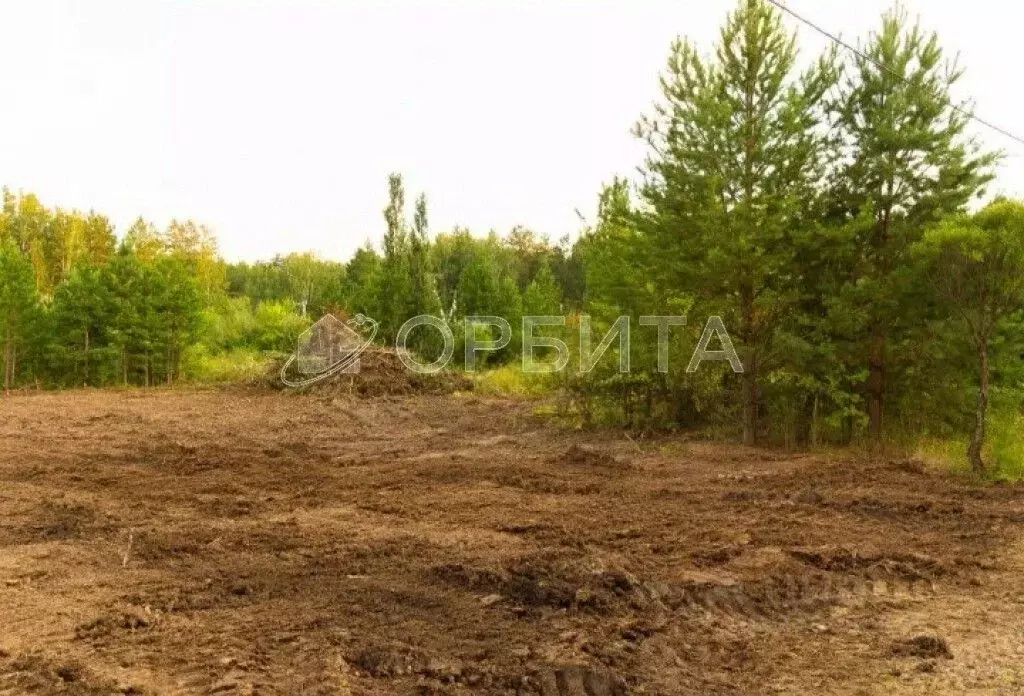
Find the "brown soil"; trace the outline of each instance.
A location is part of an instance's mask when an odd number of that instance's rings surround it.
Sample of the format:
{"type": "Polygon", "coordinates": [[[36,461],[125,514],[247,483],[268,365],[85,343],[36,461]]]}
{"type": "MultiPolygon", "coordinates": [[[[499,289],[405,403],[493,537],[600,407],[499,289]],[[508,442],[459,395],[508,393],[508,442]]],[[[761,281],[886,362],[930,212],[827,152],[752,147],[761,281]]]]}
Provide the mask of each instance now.
{"type": "Polygon", "coordinates": [[[533,694],[570,696],[628,694],[1024,694],[1024,490],[976,486],[903,461],[867,460],[848,454],[797,455],[667,438],[637,441],[615,434],[559,431],[532,417],[530,404],[468,396],[412,396],[355,400],[284,393],[86,392],[0,396],[0,694],[533,694]]]}

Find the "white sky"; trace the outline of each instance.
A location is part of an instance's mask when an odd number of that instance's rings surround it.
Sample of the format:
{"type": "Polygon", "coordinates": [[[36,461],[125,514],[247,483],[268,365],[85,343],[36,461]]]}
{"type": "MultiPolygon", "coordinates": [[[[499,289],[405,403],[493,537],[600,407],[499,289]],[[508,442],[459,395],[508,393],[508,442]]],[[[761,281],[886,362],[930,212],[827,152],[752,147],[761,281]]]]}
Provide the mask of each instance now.
{"type": "MultiPolygon", "coordinates": [[[[395,2],[205,2],[0,0],[0,65],[4,70],[0,108],[0,183],[39,195],[47,205],[97,210],[110,216],[121,233],[139,213],[163,226],[171,217],[191,217],[214,228],[225,258],[254,260],[282,252],[311,249],[329,258],[344,259],[368,238],[377,241],[382,234],[387,172],[403,172],[409,198],[426,191],[433,232],[464,224],[479,234],[523,224],[556,239],[581,227],[574,208],[592,218],[600,183],[634,171],[644,152],[628,131],[639,115],[649,110],[672,37],[682,33],[709,47],[732,0],[498,1],[395,2]]],[[[974,97],[979,115],[1024,136],[1018,75],[1024,5],[1003,0],[913,0],[905,4],[968,68],[960,96],[974,97]]],[[[866,34],[890,4],[889,0],[789,0],[790,7],[850,40],[866,34]]],[[[1024,147],[979,127],[983,140],[1010,153],[993,189],[1010,195],[1024,193],[1024,147]]],[[[800,27],[805,56],[822,48],[827,40],[800,27]]]]}

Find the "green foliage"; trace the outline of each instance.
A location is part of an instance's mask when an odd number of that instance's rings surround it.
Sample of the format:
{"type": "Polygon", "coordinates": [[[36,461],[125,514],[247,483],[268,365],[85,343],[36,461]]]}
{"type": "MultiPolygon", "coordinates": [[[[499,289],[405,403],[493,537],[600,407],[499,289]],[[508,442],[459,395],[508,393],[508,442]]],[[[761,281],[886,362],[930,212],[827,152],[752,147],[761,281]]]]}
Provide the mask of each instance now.
{"type": "Polygon", "coordinates": [[[410,272],[411,254],[409,235],[404,216],[405,194],[401,175],[392,173],[389,177],[389,202],[383,213],[387,226],[383,241],[383,257],[375,316],[380,323],[383,339],[388,342],[393,342],[401,326],[409,317],[408,312],[412,291],[410,272]]]}
{"type": "Polygon", "coordinates": [[[19,373],[19,358],[24,349],[35,319],[37,298],[35,290],[32,265],[11,240],[0,242],[0,348],[3,356],[2,377],[3,388],[8,389],[16,384],[19,373]]]}
{"type": "Polygon", "coordinates": [[[771,346],[781,321],[797,296],[796,277],[791,268],[793,233],[818,206],[820,182],[828,159],[824,97],[837,78],[833,55],[815,61],[806,73],[796,74],[796,40],[784,30],[779,12],[759,0],[742,0],[722,28],[714,60],[705,60],[691,43],[678,40],[673,46],[666,75],[662,79],[663,101],[652,118],[642,120],[636,130],[651,146],[643,195],[652,212],[640,218],[641,231],[650,247],[645,268],[647,278],[664,287],[688,287],[699,299],[721,312],[735,331],[744,365],[743,386],[744,442],[753,443],[758,432],[758,405],[763,373],[771,366],[771,346]]]}
{"type": "MultiPolygon", "coordinates": [[[[710,58],[686,40],[674,43],[662,84],[662,101],[636,128],[651,150],[636,202],[626,181],[616,179],[600,193],[598,223],[584,233],[574,251],[584,262],[586,310],[600,331],[623,313],[633,318],[632,373],[623,377],[606,364],[567,381],[580,412],[596,421],[716,427],[742,416],[745,441],[761,435],[790,447],[879,437],[884,402],[893,435],[926,433],[947,438],[966,430],[977,360],[935,282],[936,266],[910,250],[939,221],[954,221],[990,178],[994,158],[965,136],[966,116],[950,108],[950,90],[963,73],[945,63],[936,37],[908,25],[901,14],[890,13],[862,47],[873,60],[824,54],[796,73],[796,40],[786,33],[776,10],[760,0],[740,0],[726,21],[710,58]],[[691,314],[691,326],[674,328],[672,336],[693,340],[692,312],[723,315],[746,367],[743,377],[683,374],[672,360],[668,372],[657,371],[651,341],[640,338],[637,319],[643,314],[691,314]]],[[[1014,314],[1002,313],[991,336],[994,371],[1005,384],[1020,384],[1023,347],[1010,329],[1014,314]]],[[[989,296],[998,277],[966,259],[955,265],[976,282],[963,298],[989,296]]],[[[1021,264],[1012,259],[1006,267],[1019,271],[1021,264]]]]}
{"type": "Polygon", "coordinates": [[[57,340],[51,357],[58,369],[61,381],[68,380],[75,384],[86,385],[102,382],[95,368],[98,361],[101,365],[109,358],[109,347],[103,339],[116,336],[109,325],[113,311],[112,284],[106,274],[99,268],[83,264],[74,269],[67,280],[55,290],[50,316],[57,340]]]}
{"type": "Polygon", "coordinates": [[[346,269],[343,264],[322,260],[309,251],[278,257],[269,262],[259,262],[254,264],[240,263],[228,266],[226,272],[228,293],[233,296],[245,295],[254,303],[286,301],[292,303],[301,316],[317,318],[329,312],[337,311],[346,305],[346,269]]]}
{"type": "Polygon", "coordinates": [[[990,466],[986,468],[985,474],[990,480],[1013,482],[1024,481],[1024,438],[1020,438],[1024,425],[1024,416],[1018,403],[1017,407],[994,409],[991,415],[989,430],[991,434],[986,457],[990,462],[990,466]]]}
{"type": "Polygon", "coordinates": [[[522,296],[523,314],[536,316],[549,315],[560,315],[562,308],[562,296],[561,291],[550,268],[547,264],[542,264],[538,270],[536,275],[522,296]]]}
{"type": "Polygon", "coordinates": [[[474,392],[487,395],[521,397],[538,397],[550,393],[553,383],[551,375],[524,373],[519,364],[515,363],[479,372],[473,376],[474,392]]]}
{"type": "Polygon", "coordinates": [[[910,385],[902,379],[913,364],[899,357],[912,354],[921,339],[915,335],[927,306],[905,282],[911,246],[922,237],[926,228],[946,216],[959,213],[990,179],[995,155],[981,153],[978,146],[964,134],[970,109],[951,110],[951,92],[963,71],[945,61],[936,35],[923,32],[918,26],[908,26],[904,13],[896,11],[884,15],[881,29],[870,36],[850,68],[833,104],[843,144],[837,151],[839,161],[832,187],[833,215],[848,235],[835,268],[840,269],[832,311],[836,314],[858,316],[835,335],[869,372],[864,387],[872,440],[883,437],[883,408],[910,385]]]}
{"type": "MultiPolygon", "coordinates": [[[[323,313],[332,312],[344,318],[361,312],[382,321],[382,340],[391,341],[405,320],[420,313],[444,317],[463,341],[466,314],[485,313],[508,317],[515,333],[513,345],[486,357],[495,364],[511,360],[518,345],[524,292],[544,270],[533,291],[549,306],[561,293],[551,267],[570,278],[574,267],[567,245],[557,247],[523,229],[509,243],[492,233],[482,239],[460,230],[431,241],[425,195],[417,197],[410,226],[404,215],[405,192],[400,175],[389,178],[389,202],[384,215],[387,228],[381,254],[367,244],[346,264],[322,260],[310,253],[292,253],[267,262],[226,264],[218,257],[216,242],[210,229],[190,220],[174,220],[163,230],[140,217],[127,229],[116,253],[112,227],[101,215],[48,210],[33,194],[16,196],[4,189],[0,237],[6,243],[5,261],[18,267],[4,278],[9,299],[19,292],[24,302],[7,301],[12,311],[8,357],[10,386],[31,382],[59,386],[162,383],[193,376],[216,380],[235,373],[246,374],[253,364],[252,355],[293,350],[298,335],[323,313]]],[[[441,338],[434,331],[420,331],[412,335],[409,347],[431,357],[441,352],[441,338]]]]}
{"type": "Polygon", "coordinates": [[[368,245],[357,250],[347,265],[342,293],[343,303],[351,314],[362,313],[366,315],[374,315],[382,276],[381,257],[368,245]]]}
{"type": "Polygon", "coordinates": [[[50,311],[52,329],[51,358],[55,381],[67,385],[101,385],[115,382],[149,384],[174,381],[180,370],[182,353],[192,340],[198,324],[201,298],[196,280],[186,262],[173,257],[159,257],[146,264],[124,247],[108,264],[100,268],[85,266],[76,267],[67,282],[58,287],[50,311]]]}
{"type": "Polygon", "coordinates": [[[988,418],[988,437],[982,454],[989,465],[981,472],[973,470],[968,453],[971,438],[966,434],[955,433],[940,437],[934,436],[916,436],[916,455],[943,469],[966,475],[982,476],[984,480],[1014,482],[1024,481],[1024,440],[1019,436],[1024,423],[1024,411],[1021,407],[1024,402],[1021,391],[1011,391],[998,395],[994,402],[988,418]]]}
{"type": "Polygon", "coordinates": [[[190,382],[201,384],[223,384],[252,382],[266,376],[273,361],[266,352],[251,348],[233,348],[224,352],[211,353],[202,343],[191,347],[185,354],[183,362],[183,377],[190,382]]]}
{"type": "Polygon", "coordinates": [[[286,351],[294,348],[298,337],[311,323],[308,319],[295,314],[294,310],[286,303],[262,303],[256,307],[254,315],[254,331],[248,343],[258,349],[263,350],[286,351]]]}
{"type": "Polygon", "coordinates": [[[200,316],[199,344],[209,353],[247,349],[260,351],[287,352],[294,349],[299,335],[311,325],[313,319],[299,315],[293,303],[286,301],[274,301],[260,302],[254,307],[248,298],[224,298],[217,303],[204,309],[200,316]]]}
{"type": "MultiPolygon", "coordinates": [[[[555,412],[573,425],[615,425],[638,429],[675,428],[797,447],[868,441],[927,446],[947,459],[950,443],[966,449],[954,458],[991,478],[1019,478],[1023,456],[1019,435],[1024,367],[1024,204],[1000,199],[972,216],[967,206],[984,191],[997,159],[967,136],[967,109],[956,111],[949,100],[963,71],[945,58],[937,39],[893,11],[860,45],[865,57],[831,52],[802,59],[777,10],[762,0],[738,0],[710,53],[683,39],[673,42],[655,109],[635,129],[650,149],[639,182],[615,178],[599,192],[597,218],[573,244],[518,225],[506,235],[457,228],[431,236],[426,197],[418,194],[407,216],[403,177],[390,175],[381,246],[364,245],[344,264],[299,252],[256,263],[224,264],[210,229],[190,220],[174,220],[164,230],[138,218],[115,249],[113,230],[103,215],[48,209],[35,196],[4,191],[0,216],[0,329],[5,386],[155,384],[186,378],[209,382],[249,378],[263,369],[266,355],[293,351],[298,334],[327,311],[346,319],[360,312],[381,322],[380,341],[391,343],[406,320],[421,313],[443,317],[456,337],[456,357],[462,357],[467,327],[481,341],[497,339],[497,329],[471,319],[481,314],[505,317],[513,329],[511,346],[479,356],[478,391],[521,396],[558,392],[555,412]],[[567,326],[538,327],[536,335],[566,341],[570,368],[553,375],[524,374],[514,360],[521,356],[523,315],[564,315],[567,326]],[[741,376],[719,363],[684,371],[708,316],[722,316],[746,368],[741,376]],[[631,322],[630,372],[621,373],[618,342],[586,373],[577,330],[590,326],[592,349],[623,315],[631,322]],[[669,328],[667,365],[649,317],[683,315],[690,321],[669,328]]],[[[442,347],[436,331],[420,330],[408,344],[431,360],[442,347]]],[[[557,354],[549,347],[534,357],[549,361],[557,354]]]]}
{"type": "Polygon", "coordinates": [[[3,192],[3,207],[0,213],[0,243],[10,242],[29,259],[34,271],[36,287],[42,297],[49,297],[57,286],[66,279],[74,266],[79,263],[102,264],[110,259],[115,250],[115,239],[112,226],[106,218],[92,211],[86,214],[79,211],[48,210],[33,193],[16,196],[4,187],[3,192]]]}
{"type": "Polygon", "coordinates": [[[982,456],[989,398],[990,358],[997,332],[1024,304],[1024,204],[1006,200],[997,200],[971,218],[964,216],[951,217],[929,231],[914,248],[926,273],[933,283],[940,303],[959,318],[966,340],[976,353],[979,388],[975,417],[975,427],[968,450],[968,457],[974,469],[981,472],[986,468],[982,456]]]}

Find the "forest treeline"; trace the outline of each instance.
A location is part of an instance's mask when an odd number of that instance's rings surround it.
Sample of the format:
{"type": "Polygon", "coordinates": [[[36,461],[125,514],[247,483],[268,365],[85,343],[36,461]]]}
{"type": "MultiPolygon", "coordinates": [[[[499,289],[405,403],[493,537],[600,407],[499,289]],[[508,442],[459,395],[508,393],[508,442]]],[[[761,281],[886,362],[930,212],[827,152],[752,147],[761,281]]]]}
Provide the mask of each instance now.
{"type": "MultiPolygon", "coordinates": [[[[688,374],[681,356],[660,372],[654,335],[632,342],[630,373],[619,373],[615,343],[594,371],[584,374],[570,369],[547,382],[564,393],[563,407],[581,422],[708,429],[752,443],[766,440],[795,446],[931,436],[967,439],[972,466],[983,469],[989,406],[1013,431],[1021,413],[1024,204],[1009,200],[982,201],[1000,158],[969,135],[971,105],[954,101],[953,92],[963,72],[930,34],[895,9],[860,43],[860,55],[832,50],[818,56],[798,55],[797,41],[773,6],[759,0],[740,0],[710,48],[679,39],[671,46],[656,105],[634,128],[649,150],[637,177],[614,179],[598,193],[598,215],[571,243],[568,235],[556,244],[524,228],[482,237],[462,228],[431,235],[425,196],[408,204],[400,175],[389,178],[383,244],[362,246],[346,264],[297,253],[253,265],[220,261],[211,233],[199,224],[176,221],[162,231],[139,219],[119,241],[103,216],[45,209],[32,195],[5,195],[0,228],[0,323],[5,385],[154,384],[205,371],[219,360],[234,364],[259,351],[292,349],[296,334],[322,313],[366,314],[380,321],[382,340],[392,341],[404,320],[422,312],[445,318],[463,336],[467,315],[500,315],[515,327],[523,314],[566,314],[566,342],[585,316],[599,333],[623,315],[688,315],[673,348],[688,356],[706,316],[722,316],[746,370],[740,375],[713,366],[688,374]]],[[[437,336],[421,330],[410,345],[430,357],[439,349],[437,336]]],[[[490,365],[515,364],[517,340],[490,360],[490,365]]]]}
{"type": "MultiPolygon", "coordinates": [[[[427,312],[459,325],[466,315],[500,315],[518,323],[523,313],[560,314],[565,302],[581,307],[583,286],[582,266],[567,241],[556,245],[524,228],[480,238],[461,228],[429,237],[425,195],[417,198],[412,224],[406,222],[403,179],[397,174],[390,177],[385,236],[380,252],[367,243],[346,263],[324,260],[311,253],[294,253],[261,263],[227,263],[219,257],[213,232],[191,220],[174,220],[162,231],[140,217],[119,240],[103,215],[46,208],[34,194],[15,195],[4,188],[0,227],[0,340],[4,388],[169,384],[183,377],[201,379],[225,367],[229,377],[250,365],[260,370],[263,353],[293,351],[299,334],[326,312],[347,318],[361,312],[381,321],[381,340],[392,344],[399,327],[408,317],[427,312]]],[[[426,353],[436,349],[437,336],[422,332],[411,337],[410,346],[426,353]]],[[[513,352],[492,356],[492,363],[508,361],[513,352]]]]}

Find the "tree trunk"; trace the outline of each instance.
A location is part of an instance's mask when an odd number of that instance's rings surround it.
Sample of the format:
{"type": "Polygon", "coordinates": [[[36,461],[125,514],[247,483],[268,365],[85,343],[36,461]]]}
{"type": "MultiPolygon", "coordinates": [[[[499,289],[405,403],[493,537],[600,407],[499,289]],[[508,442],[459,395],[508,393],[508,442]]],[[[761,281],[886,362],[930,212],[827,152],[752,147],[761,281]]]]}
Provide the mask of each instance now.
{"type": "MultiPolygon", "coordinates": [[[[886,335],[883,320],[876,319],[873,327],[868,357],[869,373],[867,385],[868,395],[869,437],[871,449],[879,449],[882,443],[883,429],[883,410],[885,390],[886,335]]],[[[884,210],[876,228],[874,243],[880,258],[877,270],[884,278],[890,275],[891,261],[888,256],[888,248],[891,240],[890,229],[892,221],[892,207],[890,203],[884,210]]],[[[886,198],[890,198],[895,184],[890,175],[883,188],[886,198]]]]}
{"type": "Polygon", "coordinates": [[[881,326],[876,326],[873,332],[869,355],[869,373],[867,385],[868,397],[869,433],[871,445],[876,448],[882,443],[883,425],[883,405],[885,389],[885,335],[881,326]]]}
{"type": "Polygon", "coordinates": [[[3,386],[5,390],[11,389],[13,374],[13,338],[10,326],[8,325],[5,338],[4,347],[4,369],[3,386]]]}
{"type": "Polygon", "coordinates": [[[744,342],[748,345],[746,362],[743,366],[744,370],[742,380],[743,422],[743,445],[754,446],[757,440],[758,406],[758,357],[754,342],[754,307],[753,292],[749,287],[743,286],[740,295],[743,328],[742,326],[744,342]]]}
{"type": "Polygon", "coordinates": [[[88,386],[89,380],[89,361],[90,339],[88,327],[86,328],[84,334],[84,382],[83,386],[88,386]]]}
{"type": "Polygon", "coordinates": [[[182,357],[182,349],[180,345],[177,345],[173,350],[173,360],[172,365],[174,378],[180,380],[182,357]]]}
{"type": "Polygon", "coordinates": [[[818,423],[819,401],[819,395],[816,391],[813,398],[813,403],[811,415],[811,419],[809,437],[810,445],[812,449],[817,448],[819,444],[818,423]]]}
{"type": "Polygon", "coordinates": [[[742,379],[743,389],[743,445],[755,445],[757,440],[758,404],[757,373],[756,356],[751,356],[745,368],[742,379]]]}
{"type": "Polygon", "coordinates": [[[988,343],[985,339],[979,349],[980,371],[980,385],[976,411],[976,419],[975,428],[968,449],[968,457],[973,471],[979,474],[984,473],[986,467],[981,455],[985,436],[985,424],[988,401],[989,381],[988,348],[988,343]]]}

